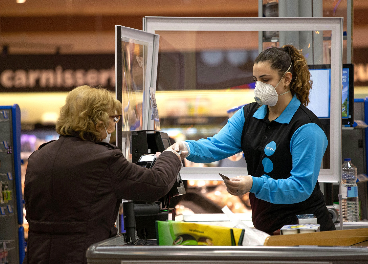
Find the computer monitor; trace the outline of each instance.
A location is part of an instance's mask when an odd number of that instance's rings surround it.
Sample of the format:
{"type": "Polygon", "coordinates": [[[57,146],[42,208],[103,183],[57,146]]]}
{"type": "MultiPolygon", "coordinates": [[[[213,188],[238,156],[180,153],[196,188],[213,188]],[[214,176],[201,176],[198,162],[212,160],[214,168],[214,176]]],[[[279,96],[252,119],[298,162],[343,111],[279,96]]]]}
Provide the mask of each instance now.
{"type": "MultiPolygon", "coordinates": [[[[311,74],[311,78],[313,82],[312,87],[310,94],[310,102],[307,107],[311,110],[321,119],[330,119],[330,106],[331,84],[331,64],[324,64],[322,65],[309,65],[309,69],[311,74]]],[[[342,124],[352,126],[354,122],[354,68],[353,64],[343,64],[342,77],[342,124]]]]}

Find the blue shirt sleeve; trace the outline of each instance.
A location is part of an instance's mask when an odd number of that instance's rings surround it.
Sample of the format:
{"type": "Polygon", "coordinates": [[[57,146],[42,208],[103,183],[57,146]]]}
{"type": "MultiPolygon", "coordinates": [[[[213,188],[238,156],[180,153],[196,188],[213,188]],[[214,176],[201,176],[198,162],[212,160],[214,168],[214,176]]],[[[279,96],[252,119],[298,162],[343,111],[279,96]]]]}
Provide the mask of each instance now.
{"type": "Polygon", "coordinates": [[[185,141],[188,145],[189,150],[189,154],[187,158],[190,161],[198,163],[208,163],[226,158],[242,151],[241,146],[241,142],[242,132],[245,120],[243,108],[241,108],[230,118],[225,126],[216,134],[212,137],[209,137],[205,139],[201,139],[196,141],[190,140],[185,141]]]}
{"type": "Polygon", "coordinates": [[[319,126],[313,123],[309,123],[297,129],[293,135],[290,142],[290,149],[292,156],[292,165],[291,176],[286,179],[275,180],[266,175],[258,178],[253,177],[253,185],[250,192],[254,193],[257,198],[276,204],[292,204],[304,201],[311,195],[317,182],[323,156],[327,147],[328,141],[324,132],[319,126]]]}

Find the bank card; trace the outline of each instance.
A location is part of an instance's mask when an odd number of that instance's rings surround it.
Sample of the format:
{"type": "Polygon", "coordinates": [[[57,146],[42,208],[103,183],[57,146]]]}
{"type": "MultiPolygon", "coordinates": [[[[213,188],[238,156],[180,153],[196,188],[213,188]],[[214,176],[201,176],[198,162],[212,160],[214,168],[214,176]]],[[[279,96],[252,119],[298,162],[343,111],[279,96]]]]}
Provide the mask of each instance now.
{"type": "Polygon", "coordinates": [[[229,177],[226,176],[220,173],[219,174],[223,180],[227,179],[225,180],[230,180],[229,177]]]}

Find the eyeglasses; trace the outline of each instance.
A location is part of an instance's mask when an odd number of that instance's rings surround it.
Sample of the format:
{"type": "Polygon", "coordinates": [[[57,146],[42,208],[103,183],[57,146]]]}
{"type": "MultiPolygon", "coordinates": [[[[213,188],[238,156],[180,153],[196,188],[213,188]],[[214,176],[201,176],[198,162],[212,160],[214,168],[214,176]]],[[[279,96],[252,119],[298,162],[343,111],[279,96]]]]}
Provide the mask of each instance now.
{"type": "Polygon", "coordinates": [[[121,115],[115,115],[111,116],[108,116],[113,119],[114,123],[118,123],[121,117],[121,115]]]}

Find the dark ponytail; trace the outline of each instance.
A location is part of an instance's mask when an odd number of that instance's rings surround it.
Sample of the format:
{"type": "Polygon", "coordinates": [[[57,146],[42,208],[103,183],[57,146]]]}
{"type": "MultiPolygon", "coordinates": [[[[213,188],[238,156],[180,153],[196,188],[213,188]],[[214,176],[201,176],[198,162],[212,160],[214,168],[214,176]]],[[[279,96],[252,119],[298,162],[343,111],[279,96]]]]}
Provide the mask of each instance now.
{"type": "Polygon", "coordinates": [[[296,94],[297,97],[304,106],[308,105],[309,101],[309,96],[310,90],[312,86],[312,82],[310,79],[310,74],[306,60],[302,54],[292,45],[285,45],[281,48],[273,47],[265,50],[259,54],[255,61],[255,63],[262,61],[269,61],[271,65],[271,68],[278,70],[280,77],[283,76],[286,71],[292,73],[292,79],[290,84],[290,88],[292,95],[296,94]]]}

